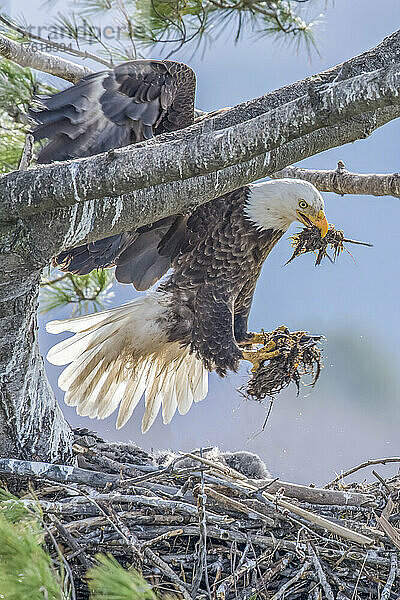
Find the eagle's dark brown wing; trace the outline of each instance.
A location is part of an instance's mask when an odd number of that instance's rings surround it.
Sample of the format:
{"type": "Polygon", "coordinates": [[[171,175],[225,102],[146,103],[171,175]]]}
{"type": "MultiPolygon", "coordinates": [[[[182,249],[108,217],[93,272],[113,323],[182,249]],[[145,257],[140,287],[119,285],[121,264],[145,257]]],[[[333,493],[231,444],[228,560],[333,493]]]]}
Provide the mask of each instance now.
{"type": "Polygon", "coordinates": [[[49,142],[41,151],[38,158],[40,163],[84,157],[96,154],[150,138],[154,135],[182,128],[192,124],[194,116],[195,75],[189,67],[181,63],[170,61],[139,60],[124,63],[111,70],[95,73],[85,77],[77,84],[57,94],[42,100],[42,108],[38,110],[31,110],[31,115],[38,125],[33,133],[36,140],[48,138],[49,142]]]}
{"type": "MultiPolygon", "coordinates": [[[[33,133],[36,140],[49,139],[48,144],[39,152],[38,162],[43,163],[89,156],[150,138],[155,135],[189,126],[194,120],[195,75],[189,67],[181,63],[170,61],[138,60],[121,64],[114,69],[89,75],[81,80],[78,84],[42,101],[42,109],[31,111],[31,115],[38,125],[33,133]]],[[[121,234],[65,251],[53,259],[53,264],[62,270],[85,275],[94,269],[116,266],[116,278],[123,283],[133,283],[137,289],[146,289],[158,280],[170,267],[185,237],[186,218],[178,215],[160,221],[138,230],[121,234]]]]}
{"type": "Polygon", "coordinates": [[[132,283],[136,289],[141,291],[149,288],[168,271],[181,248],[186,236],[186,228],[187,216],[175,215],[160,220],[150,225],[142,227],[135,231],[116,235],[91,243],[80,246],[63,252],[53,259],[53,265],[62,270],[81,275],[87,274],[97,268],[116,267],[115,276],[120,283],[132,283]]]}

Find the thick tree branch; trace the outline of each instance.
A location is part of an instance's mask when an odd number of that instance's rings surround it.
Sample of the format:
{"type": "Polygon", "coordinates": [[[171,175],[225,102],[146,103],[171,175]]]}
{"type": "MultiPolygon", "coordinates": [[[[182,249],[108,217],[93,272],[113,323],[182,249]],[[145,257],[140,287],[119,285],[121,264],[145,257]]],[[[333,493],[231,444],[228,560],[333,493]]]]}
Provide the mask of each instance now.
{"type": "Polygon", "coordinates": [[[25,222],[25,234],[29,240],[28,251],[35,247],[36,258],[46,264],[51,256],[55,255],[62,249],[80,244],[85,240],[94,241],[112,234],[133,229],[177,212],[177,205],[183,211],[191,209],[201,202],[206,201],[260,178],[265,171],[265,164],[273,172],[288,165],[333,147],[367,137],[377,128],[400,115],[399,107],[387,107],[375,112],[370,112],[344,121],[337,125],[320,129],[301,138],[283,145],[270,153],[261,155],[247,162],[208,175],[140,190],[124,195],[119,198],[103,198],[73,207],[52,212],[44,216],[38,214],[25,222]],[[43,236],[43,226],[52,231],[52,236],[43,236]]]}
{"type": "MultiPolygon", "coordinates": [[[[369,50],[323,72],[310,76],[303,80],[292,83],[257,98],[245,102],[226,110],[212,112],[197,125],[197,130],[201,131],[204,126],[214,130],[219,130],[251,119],[301,97],[306,94],[312,96],[317,93],[322,86],[338,81],[342,81],[358,75],[371,72],[396,63],[400,63],[400,29],[384,39],[381,43],[369,50]]],[[[174,139],[179,139],[185,132],[175,132],[174,139]]]]}
{"type": "Polygon", "coordinates": [[[23,67],[28,67],[48,73],[74,83],[78,82],[82,77],[92,72],[91,70],[87,68],[52,54],[35,50],[26,44],[22,44],[8,38],[0,33],[0,55],[18,64],[23,67]]]}
{"type": "Polygon", "coordinates": [[[399,97],[400,32],[396,32],[376,47],[324,73],[290,85],[259,98],[207,117],[189,128],[117,151],[87,159],[37,168],[22,174],[10,174],[1,180],[0,213],[3,219],[12,220],[17,238],[21,231],[31,241],[26,247],[27,254],[34,246],[38,263],[44,264],[61,249],[138,227],[168,215],[189,210],[202,203],[324,150],[366,137],[379,127],[400,115],[399,97]],[[22,224],[17,222],[18,215],[30,215],[22,224]],[[52,236],[42,236],[44,228],[52,228],[52,236]],[[370,73],[373,67],[379,67],[376,73],[370,73]],[[336,101],[340,107],[331,110],[336,101]]]}
{"type": "Polygon", "coordinates": [[[340,161],[336,170],[311,170],[293,166],[286,167],[280,171],[274,173],[269,176],[272,178],[299,178],[310,182],[321,191],[328,192],[333,192],[341,195],[350,194],[364,194],[378,196],[389,196],[400,197],[400,173],[386,174],[358,174],[350,172],[346,169],[344,163],[340,161]]]}
{"type": "MultiPolygon", "coordinates": [[[[0,190],[3,219],[26,217],[56,208],[69,206],[102,197],[116,197],[136,190],[214,173],[224,168],[246,162],[325,126],[333,125],[351,117],[387,106],[400,106],[400,63],[379,70],[325,86],[314,96],[305,95],[298,99],[252,119],[223,130],[194,134],[188,128],[186,139],[161,141],[148,145],[133,146],[72,162],[57,163],[23,172],[16,172],[3,176],[0,180],[0,190]]],[[[267,175],[270,171],[266,162],[262,175],[267,175]]]]}

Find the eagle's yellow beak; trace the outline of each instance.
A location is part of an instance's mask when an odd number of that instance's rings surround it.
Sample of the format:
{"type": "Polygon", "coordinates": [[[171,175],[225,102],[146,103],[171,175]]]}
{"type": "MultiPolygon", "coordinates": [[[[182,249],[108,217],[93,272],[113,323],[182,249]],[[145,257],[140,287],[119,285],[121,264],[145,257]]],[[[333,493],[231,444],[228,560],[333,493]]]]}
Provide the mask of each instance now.
{"type": "Polygon", "coordinates": [[[316,216],[308,214],[304,214],[302,211],[297,211],[298,218],[303,224],[307,226],[314,225],[320,230],[321,234],[321,238],[325,237],[328,231],[329,227],[324,211],[321,209],[316,216]]]}

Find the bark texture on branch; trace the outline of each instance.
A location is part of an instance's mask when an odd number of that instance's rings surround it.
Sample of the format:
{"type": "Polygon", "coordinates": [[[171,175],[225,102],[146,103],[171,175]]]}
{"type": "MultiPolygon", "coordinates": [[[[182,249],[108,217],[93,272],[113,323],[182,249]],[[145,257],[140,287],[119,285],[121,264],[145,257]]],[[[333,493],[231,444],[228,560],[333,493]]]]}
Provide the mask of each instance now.
{"type": "Polygon", "coordinates": [[[53,75],[74,83],[76,83],[84,76],[92,72],[91,70],[83,66],[46,52],[35,50],[27,44],[22,44],[12,40],[0,33],[0,55],[14,62],[23,67],[27,67],[39,70],[53,75]]]}
{"type": "Polygon", "coordinates": [[[124,195],[117,199],[105,198],[79,205],[76,209],[64,209],[51,212],[45,216],[37,215],[24,221],[26,234],[43,265],[47,264],[49,257],[56,254],[67,245],[78,245],[80,240],[92,241],[103,238],[111,234],[132,229],[172,214],[177,211],[177,200],[182,210],[191,210],[199,203],[193,195],[195,189],[201,200],[205,202],[215,197],[216,190],[223,194],[231,190],[234,181],[237,188],[259,178],[265,167],[264,163],[269,161],[269,169],[273,172],[289,164],[303,159],[333,147],[342,145],[368,136],[376,129],[397,116],[397,107],[388,107],[374,113],[370,112],[344,121],[337,125],[318,130],[297,140],[284,144],[267,155],[261,155],[245,163],[224,169],[206,176],[158,186],[124,195]],[[41,234],[44,226],[55,234],[45,237],[41,234]]]}
{"type": "MultiPolygon", "coordinates": [[[[70,206],[103,197],[116,197],[132,191],[170,182],[175,182],[216,172],[221,169],[243,163],[325,126],[334,125],[346,119],[371,110],[400,105],[400,62],[387,68],[354,77],[348,80],[330,84],[311,97],[307,95],[250,120],[219,131],[206,132],[193,135],[188,128],[184,140],[159,141],[149,146],[140,144],[83,159],[37,167],[27,172],[16,172],[3,176],[0,180],[3,218],[22,217],[45,212],[54,208],[70,206]]],[[[269,174],[268,161],[265,165],[262,176],[269,174]]],[[[234,182],[232,190],[238,186],[234,182]]]]}
{"type": "Polygon", "coordinates": [[[292,166],[287,167],[270,175],[271,178],[279,179],[282,178],[297,178],[309,181],[319,190],[325,192],[333,192],[342,195],[348,194],[382,196],[389,196],[400,197],[400,173],[384,174],[361,174],[353,173],[347,170],[342,162],[339,162],[337,169],[333,170],[313,170],[292,166]]]}

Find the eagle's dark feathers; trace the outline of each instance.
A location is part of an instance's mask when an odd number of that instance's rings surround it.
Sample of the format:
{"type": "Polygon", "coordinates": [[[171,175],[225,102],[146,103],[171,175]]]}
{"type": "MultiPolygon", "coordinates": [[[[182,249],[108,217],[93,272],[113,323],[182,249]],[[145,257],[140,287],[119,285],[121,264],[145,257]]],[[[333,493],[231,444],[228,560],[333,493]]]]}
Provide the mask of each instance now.
{"type": "MultiPolygon", "coordinates": [[[[55,364],[70,364],[60,376],[59,385],[66,392],[65,401],[82,415],[105,418],[120,404],[117,427],[124,426],[144,392],[146,407],[141,429],[147,432],[162,407],[163,421],[168,424],[177,410],[184,415],[193,403],[202,400],[207,394],[207,372],[213,370],[223,376],[229,370],[236,370],[244,355],[240,344],[249,342],[247,323],[255,287],[264,260],[287,228],[296,219],[299,199],[308,207],[308,215],[323,228],[327,227],[322,198],[310,183],[281,180],[244,187],[201,205],[189,215],[173,215],[146,226],[62,252],[53,261],[55,266],[76,274],[86,274],[94,269],[114,266],[117,281],[131,283],[139,290],[147,290],[172,268],[171,274],[157,289],[128,303],[97,314],[48,323],[47,330],[53,333],[71,331],[76,335],[61,342],[50,350],[47,359],[55,364]]],[[[41,163],[87,156],[147,139],[155,135],[189,126],[194,120],[195,75],[188,66],[170,61],[139,60],[126,63],[104,72],[90,75],[77,84],[42,102],[42,108],[31,113],[37,124],[34,134],[36,140],[49,139],[38,156],[41,163]]]]}
{"type": "MultiPolygon", "coordinates": [[[[43,163],[89,156],[150,138],[156,135],[186,127],[194,121],[195,76],[192,70],[184,64],[171,61],[139,60],[121,64],[113,69],[84,77],[78,84],[41,101],[41,110],[32,110],[31,115],[38,124],[34,132],[35,140],[47,138],[51,141],[39,152],[38,162],[43,163]]],[[[139,290],[146,290],[167,272],[180,249],[185,236],[186,217],[177,214],[131,232],[116,235],[63,252],[53,259],[53,265],[63,270],[82,275],[95,269],[116,266],[116,279],[122,283],[132,283],[139,290]]]]}
{"type": "Polygon", "coordinates": [[[31,110],[31,115],[38,124],[33,134],[36,140],[48,138],[49,142],[39,154],[38,162],[45,163],[88,156],[144,140],[165,132],[176,130],[190,125],[194,118],[195,75],[191,69],[183,64],[170,61],[138,60],[124,63],[111,70],[92,74],[85,77],[76,85],[41,101],[42,110],[31,110]]]}

